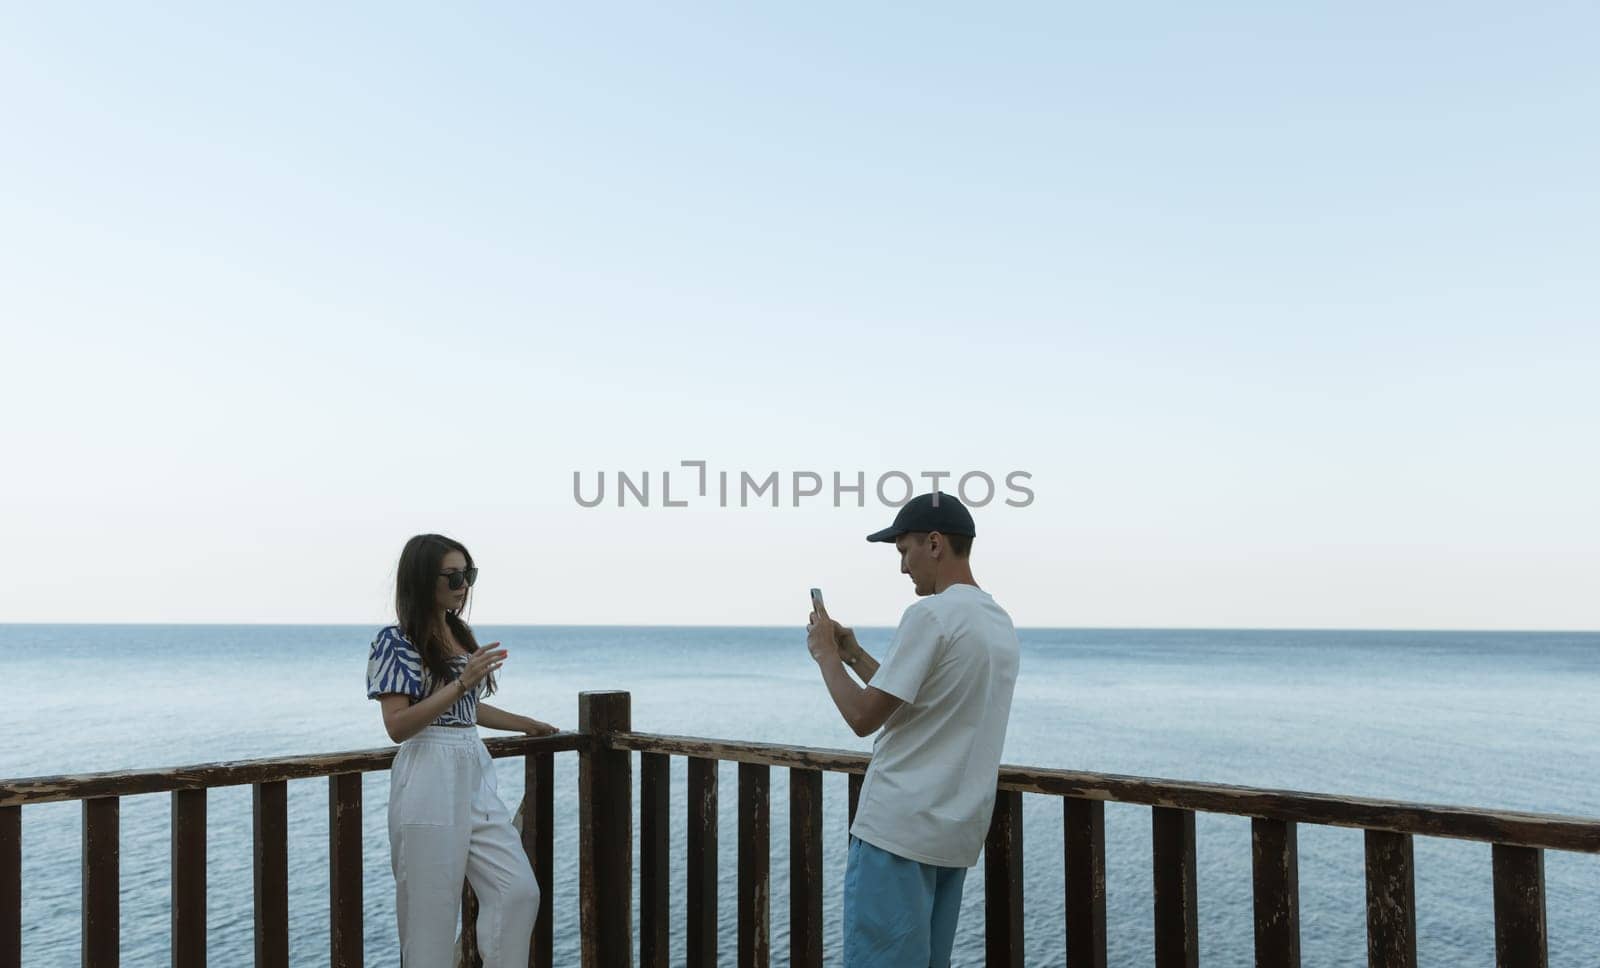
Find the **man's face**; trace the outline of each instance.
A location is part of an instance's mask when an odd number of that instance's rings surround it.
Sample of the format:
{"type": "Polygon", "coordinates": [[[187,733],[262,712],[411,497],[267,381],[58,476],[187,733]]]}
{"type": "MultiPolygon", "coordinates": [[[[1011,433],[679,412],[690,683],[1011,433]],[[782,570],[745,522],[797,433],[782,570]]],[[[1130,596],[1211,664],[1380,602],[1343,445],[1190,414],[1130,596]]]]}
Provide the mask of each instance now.
{"type": "Polygon", "coordinates": [[[896,539],[896,547],[901,556],[901,571],[912,579],[917,596],[931,595],[934,591],[937,563],[931,553],[931,546],[925,534],[903,534],[896,539]]]}

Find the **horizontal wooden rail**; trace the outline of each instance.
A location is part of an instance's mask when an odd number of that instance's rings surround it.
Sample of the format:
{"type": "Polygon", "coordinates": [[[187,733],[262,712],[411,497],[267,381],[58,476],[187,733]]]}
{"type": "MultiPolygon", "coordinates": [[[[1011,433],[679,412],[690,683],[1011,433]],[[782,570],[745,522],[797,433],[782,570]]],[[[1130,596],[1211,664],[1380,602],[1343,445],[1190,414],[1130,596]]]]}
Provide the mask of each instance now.
{"type": "MultiPolygon", "coordinates": [[[[1415,803],[1188,781],[1001,765],[998,785],[1001,790],[1169,808],[1180,810],[1476,841],[1504,845],[1600,854],[1600,819],[1415,803]]],[[[688,756],[733,762],[849,773],[865,772],[868,754],[842,750],[619,731],[596,739],[617,749],[688,756]]]]}
{"type": "MultiPolygon", "coordinates": [[[[1184,968],[1198,964],[1195,813],[1251,817],[1257,964],[1297,968],[1299,961],[1299,895],[1296,823],[1349,827],[1367,831],[1368,956],[1372,965],[1415,965],[1416,938],[1411,837],[1418,835],[1493,843],[1497,965],[1503,968],[1547,963],[1543,850],[1600,853],[1600,819],[1474,809],[1217,784],[1002,765],[987,857],[986,947],[991,965],[1022,963],[1022,793],[1063,797],[1068,964],[1074,968],[1106,965],[1104,802],[1152,807],[1156,962],[1184,968]]],[[[548,968],[551,960],[553,753],[576,750],[579,755],[579,913],[585,966],[599,968],[631,963],[632,751],[641,755],[641,948],[646,966],[666,962],[669,913],[682,898],[689,964],[714,964],[718,948],[718,763],[739,763],[737,962],[750,968],[770,965],[770,767],[790,769],[790,962],[811,967],[821,963],[822,772],[845,772],[853,818],[869,756],[861,752],[633,732],[626,692],[580,695],[581,733],[485,739],[491,757],[523,756],[526,786],[522,839],[544,891],[531,964],[548,968]],[[684,891],[669,888],[670,756],[688,758],[688,823],[684,891]]],[[[363,961],[361,773],[390,769],[398,748],[389,748],[215,763],[174,768],[0,780],[0,968],[17,960],[21,930],[21,804],[83,802],[82,953],[85,963],[115,968],[119,941],[119,798],[172,792],[172,928],[174,965],[204,963],[206,789],[253,784],[256,964],[284,968],[288,962],[286,781],[329,778],[330,954],[334,968],[363,961]]]]}
{"type": "MultiPolygon", "coordinates": [[[[113,797],[272,782],[386,770],[390,767],[399,747],[382,748],[325,754],[218,762],[170,768],[7,779],[0,779],[0,807],[113,797]]],[[[585,750],[590,738],[578,733],[560,733],[545,737],[487,737],[484,742],[492,758],[585,750]]]]}

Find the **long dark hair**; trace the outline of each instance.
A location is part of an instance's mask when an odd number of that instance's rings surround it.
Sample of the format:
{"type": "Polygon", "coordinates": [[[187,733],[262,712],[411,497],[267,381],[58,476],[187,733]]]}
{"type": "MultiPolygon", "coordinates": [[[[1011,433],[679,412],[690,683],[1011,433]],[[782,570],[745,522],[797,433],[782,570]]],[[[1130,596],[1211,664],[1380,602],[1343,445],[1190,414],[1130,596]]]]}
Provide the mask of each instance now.
{"type": "MultiPolygon", "coordinates": [[[[473,566],[473,558],[465,546],[451,538],[437,534],[420,534],[409,539],[402,551],[396,573],[395,611],[401,630],[416,648],[435,682],[452,681],[457,677],[449,662],[451,654],[445,640],[446,631],[469,652],[476,652],[479,647],[469,625],[459,616],[471,602],[471,588],[460,610],[446,610],[441,627],[437,605],[437,585],[443,558],[451,551],[461,552],[469,569],[473,566]]],[[[484,679],[485,695],[493,694],[496,688],[492,674],[484,679]]]]}

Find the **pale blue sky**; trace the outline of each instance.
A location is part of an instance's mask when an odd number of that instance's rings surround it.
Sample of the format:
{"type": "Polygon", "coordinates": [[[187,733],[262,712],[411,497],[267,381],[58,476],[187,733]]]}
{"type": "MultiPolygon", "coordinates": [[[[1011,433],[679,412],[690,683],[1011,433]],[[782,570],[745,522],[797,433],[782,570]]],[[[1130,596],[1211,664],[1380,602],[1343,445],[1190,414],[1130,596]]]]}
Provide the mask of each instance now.
{"type": "Polygon", "coordinates": [[[477,622],[799,624],[808,586],[822,585],[843,620],[890,625],[910,598],[892,551],[860,539],[893,516],[885,508],[577,508],[572,471],[664,469],[696,457],[733,471],[1029,470],[1035,504],[981,509],[974,570],[1023,625],[1600,628],[1600,462],[1592,442],[1600,411],[1600,239],[1599,14],[1593,4],[1172,4],[1124,6],[811,5],[11,6],[1,29],[0,396],[7,548],[0,621],[383,621],[394,559],[409,533],[440,529],[466,540],[483,565],[477,622]]]}

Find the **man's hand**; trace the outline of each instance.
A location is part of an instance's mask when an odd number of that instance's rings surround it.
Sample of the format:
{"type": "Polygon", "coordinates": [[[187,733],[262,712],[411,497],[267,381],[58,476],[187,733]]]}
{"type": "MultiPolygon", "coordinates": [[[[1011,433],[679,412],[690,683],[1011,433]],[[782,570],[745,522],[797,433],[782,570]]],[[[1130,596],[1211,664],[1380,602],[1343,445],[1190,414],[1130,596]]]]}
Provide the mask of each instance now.
{"type": "Polygon", "coordinates": [[[807,632],[807,644],[813,659],[819,663],[839,660],[839,640],[837,631],[841,626],[827,615],[825,607],[819,603],[815,605],[808,619],[807,632]]]}
{"type": "Polygon", "coordinates": [[[849,667],[854,670],[864,684],[870,682],[879,667],[879,663],[861,647],[852,629],[834,621],[833,625],[840,658],[849,667]]]}

